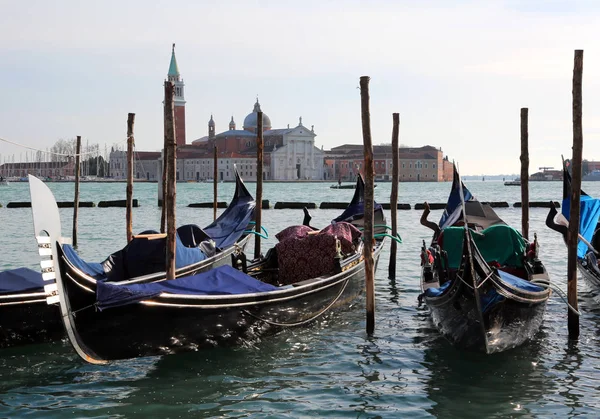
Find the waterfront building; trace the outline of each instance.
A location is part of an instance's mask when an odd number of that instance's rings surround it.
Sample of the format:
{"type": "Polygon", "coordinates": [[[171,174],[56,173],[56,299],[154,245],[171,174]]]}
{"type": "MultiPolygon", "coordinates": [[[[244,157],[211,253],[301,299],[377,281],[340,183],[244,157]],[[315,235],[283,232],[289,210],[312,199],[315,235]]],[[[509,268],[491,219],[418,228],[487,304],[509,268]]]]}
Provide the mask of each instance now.
{"type": "Polygon", "coordinates": [[[0,174],[3,177],[18,178],[24,178],[31,174],[40,178],[45,178],[60,179],[75,176],[75,161],[74,157],[69,157],[67,161],[60,161],[24,162],[11,162],[0,165],[0,174]]]}
{"type": "MultiPolygon", "coordinates": [[[[399,178],[401,182],[432,182],[451,181],[453,174],[453,164],[443,154],[442,149],[427,145],[419,148],[399,147],[399,178]]],[[[328,179],[351,181],[355,180],[358,173],[364,173],[364,145],[346,144],[330,149],[325,159],[326,175],[328,179]]],[[[374,157],[373,162],[375,173],[375,179],[384,181],[392,179],[392,145],[373,146],[374,157]]]]}
{"type": "MultiPolygon", "coordinates": [[[[135,180],[139,180],[156,181],[161,178],[157,177],[158,169],[158,161],[161,155],[161,152],[137,151],[134,150],[134,165],[133,176],[135,180]]],[[[110,153],[109,172],[111,178],[118,179],[127,179],[127,151],[112,148],[110,153]]]]}
{"type": "MultiPolygon", "coordinates": [[[[269,116],[261,110],[258,97],[252,110],[243,120],[242,129],[237,129],[235,120],[232,115],[226,131],[218,132],[215,117],[211,115],[207,125],[207,135],[186,144],[184,83],[178,67],[174,43],[167,78],[175,84],[175,125],[177,149],[177,161],[176,176],[178,181],[204,181],[214,178],[214,147],[218,150],[217,174],[218,180],[231,181],[235,179],[233,170],[234,164],[246,181],[255,181],[259,175],[265,180],[293,181],[298,180],[355,180],[357,174],[363,172],[364,159],[363,146],[348,144],[336,147],[326,152],[315,146],[316,133],[313,126],[309,128],[303,125],[302,116],[296,127],[274,128],[269,116]],[[263,173],[258,175],[256,168],[258,112],[262,112],[262,124],[264,144],[263,173]]],[[[452,179],[452,164],[443,155],[442,150],[431,146],[417,148],[400,147],[400,181],[444,181],[452,179]]],[[[158,181],[162,179],[162,161],[161,152],[134,152],[134,178],[139,180],[158,181]]],[[[391,180],[391,146],[374,146],[374,166],[377,180],[391,180]]],[[[113,178],[123,179],[127,177],[126,151],[113,149],[110,156],[110,173],[113,178]]]]}
{"type": "MultiPolygon", "coordinates": [[[[314,126],[309,129],[303,125],[301,116],[297,126],[292,128],[273,129],[271,121],[267,114],[262,113],[264,150],[263,179],[268,180],[319,180],[324,179],[324,152],[315,146],[315,137],[314,126]]],[[[216,146],[220,153],[232,153],[238,156],[237,159],[244,158],[256,161],[257,146],[256,148],[258,117],[258,112],[262,112],[259,100],[257,99],[251,113],[244,118],[242,130],[236,129],[236,125],[233,115],[230,120],[228,130],[215,134],[216,125],[212,114],[208,124],[208,135],[193,141],[192,145],[208,153],[216,146]]],[[[256,180],[256,172],[253,170],[250,180],[256,180]]]]}

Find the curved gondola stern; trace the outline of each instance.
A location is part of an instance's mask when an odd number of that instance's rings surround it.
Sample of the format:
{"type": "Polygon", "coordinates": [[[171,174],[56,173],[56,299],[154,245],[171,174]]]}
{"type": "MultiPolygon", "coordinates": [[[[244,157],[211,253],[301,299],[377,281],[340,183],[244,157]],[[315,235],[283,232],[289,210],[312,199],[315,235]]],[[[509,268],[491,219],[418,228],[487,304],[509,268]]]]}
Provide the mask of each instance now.
{"type": "Polygon", "coordinates": [[[35,234],[41,259],[40,265],[43,279],[49,283],[44,287],[47,297],[47,304],[59,304],[63,323],[69,339],[77,354],[86,361],[93,364],[106,364],[107,361],[99,358],[82,343],[76,330],[73,316],[68,299],[68,295],[64,285],[60,267],[58,246],[69,243],[70,239],[62,238],[61,233],[61,227],[60,216],[57,203],[50,189],[39,179],[29,174],[29,183],[35,234]]]}

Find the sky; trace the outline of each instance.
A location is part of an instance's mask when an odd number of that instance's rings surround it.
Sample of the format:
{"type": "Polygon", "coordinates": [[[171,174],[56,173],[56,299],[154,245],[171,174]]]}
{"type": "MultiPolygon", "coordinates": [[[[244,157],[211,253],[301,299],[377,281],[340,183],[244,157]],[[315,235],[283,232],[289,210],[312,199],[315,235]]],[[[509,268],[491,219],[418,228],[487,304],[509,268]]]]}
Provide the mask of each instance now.
{"type": "MultiPolygon", "coordinates": [[[[440,147],[449,158],[458,163],[462,175],[520,173],[520,108],[529,107],[529,140],[530,174],[542,167],[560,167],[561,156],[571,158],[573,137],[572,114],[572,86],[574,51],[583,48],[583,158],[600,161],[600,2],[575,0],[485,1],[436,0],[410,1],[397,0],[215,1],[193,0],[164,1],[130,0],[92,2],[64,0],[19,2],[0,0],[0,77],[3,82],[0,98],[0,138],[20,145],[45,150],[57,141],[81,135],[85,143],[125,147],[127,114],[134,111],[136,148],[141,151],[160,150],[163,142],[163,84],[168,70],[172,43],[176,44],[177,61],[185,84],[187,142],[207,135],[207,122],[213,114],[217,133],[226,130],[232,115],[239,129],[258,96],[263,112],[270,117],[274,129],[297,125],[300,116],[305,126],[314,126],[317,146],[327,149],[343,144],[362,144],[359,77],[369,75],[372,144],[391,143],[392,113],[400,113],[400,144],[413,147],[428,145],[440,147]]],[[[25,157],[27,148],[0,141],[0,159],[25,157]]]]}

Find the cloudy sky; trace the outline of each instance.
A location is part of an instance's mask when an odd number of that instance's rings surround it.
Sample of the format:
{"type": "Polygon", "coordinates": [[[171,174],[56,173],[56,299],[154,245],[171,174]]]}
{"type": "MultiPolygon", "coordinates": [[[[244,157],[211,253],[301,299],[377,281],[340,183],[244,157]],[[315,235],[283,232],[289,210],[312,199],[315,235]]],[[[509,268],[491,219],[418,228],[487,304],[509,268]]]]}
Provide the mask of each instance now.
{"type": "MultiPolygon", "coordinates": [[[[136,145],[138,150],[159,150],[163,141],[162,122],[163,82],[168,69],[172,42],[176,44],[177,61],[186,85],[187,142],[207,134],[207,121],[213,113],[219,132],[226,130],[232,114],[240,128],[257,96],[276,129],[296,125],[301,115],[305,126],[314,125],[317,146],[327,148],[346,143],[362,143],[359,80],[362,75],[370,76],[372,134],[374,145],[391,141],[392,112],[401,113],[400,143],[410,146],[432,145],[443,149],[450,159],[459,162],[463,174],[519,173],[520,135],[519,108],[529,107],[531,173],[541,166],[560,166],[560,154],[570,157],[572,141],[572,77],[574,49],[584,49],[583,112],[584,158],[600,161],[600,2],[592,0],[464,1],[457,0],[389,1],[192,1],[106,0],[94,2],[74,0],[12,2],[0,0],[0,76],[3,82],[0,104],[0,138],[43,150],[61,139],[80,135],[92,144],[125,144],[127,112],[136,112],[136,145]]],[[[0,141],[0,157],[25,155],[25,149],[0,141]]]]}

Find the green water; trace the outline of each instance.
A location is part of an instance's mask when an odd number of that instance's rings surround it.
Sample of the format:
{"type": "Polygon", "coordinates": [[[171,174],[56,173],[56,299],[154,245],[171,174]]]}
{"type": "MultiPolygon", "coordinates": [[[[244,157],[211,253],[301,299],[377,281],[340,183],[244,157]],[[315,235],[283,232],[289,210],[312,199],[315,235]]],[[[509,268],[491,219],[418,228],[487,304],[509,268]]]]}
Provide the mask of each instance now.
{"type": "MultiPolygon", "coordinates": [[[[217,349],[178,355],[122,361],[103,367],[87,365],[80,360],[66,342],[0,350],[0,417],[171,417],[294,418],[302,417],[363,418],[438,417],[599,417],[600,403],[597,394],[600,387],[599,360],[600,305],[584,287],[580,288],[581,338],[576,344],[567,342],[566,305],[556,296],[549,302],[542,329],[532,342],[514,350],[490,356],[458,351],[441,338],[429,320],[427,309],[416,305],[419,292],[419,249],[422,241],[430,238],[429,230],[419,224],[420,210],[398,211],[399,229],[404,241],[399,247],[396,279],[388,279],[389,249],[384,249],[376,276],[376,330],[372,338],[365,334],[365,306],[363,300],[308,327],[289,330],[242,347],[217,349]]],[[[79,250],[84,259],[99,261],[125,244],[125,210],[121,208],[81,208],[79,216],[79,250]]],[[[4,239],[0,243],[0,269],[28,266],[37,270],[38,263],[30,210],[0,208],[0,220],[4,239]]],[[[544,226],[547,209],[530,209],[530,232],[537,232],[541,247],[541,255],[555,283],[566,289],[566,249],[557,234],[544,226]]],[[[353,190],[331,190],[328,184],[267,184],[263,195],[273,203],[280,201],[349,201],[353,190]]],[[[212,184],[177,184],[177,225],[192,222],[206,226],[212,217],[212,210],[186,208],[187,203],[212,200],[212,184]]],[[[160,214],[156,204],[156,184],[135,184],[134,195],[142,205],[134,210],[134,232],[159,226],[160,214]]],[[[451,184],[401,184],[399,203],[444,202],[451,184]]],[[[481,200],[520,202],[520,189],[489,181],[468,183],[472,192],[481,200]]],[[[274,234],[285,226],[302,221],[301,210],[265,210],[262,217],[271,235],[265,246],[274,245],[274,234]]],[[[125,184],[88,184],[81,184],[81,201],[97,201],[125,197],[125,184]]],[[[562,185],[558,182],[531,183],[530,200],[545,201],[560,199],[562,185]]],[[[27,183],[0,188],[0,203],[29,200],[27,183]]],[[[520,230],[520,208],[497,209],[499,216],[520,230]]],[[[73,184],[49,184],[59,200],[73,200],[73,184]]],[[[335,210],[313,210],[313,225],[324,225],[340,212],[335,210]]],[[[71,236],[72,209],[61,209],[64,236],[71,236]]],[[[390,183],[380,183],[375,193],[379,202],[389,200],[390,183]]],[[[220,184],[219,200],[228,202],[233,191],[233,184],[220,184]]],[[[600,197],[600,182],[583,184],[586,192],[600,197]]],[[[432,211],[431,219],[438,220],[442,211],[432,211]]]]}

